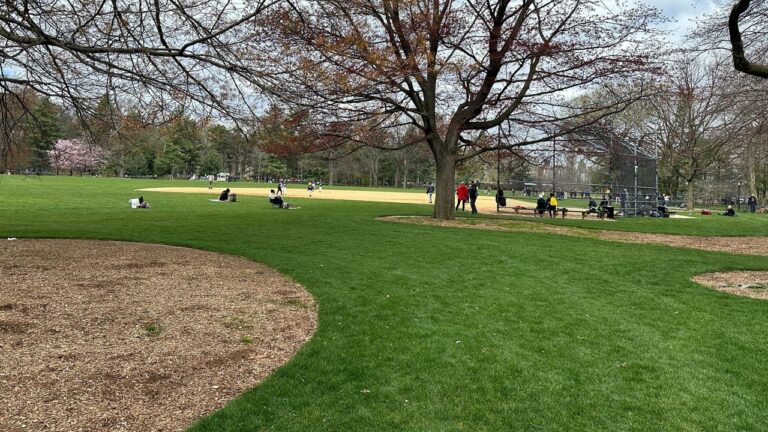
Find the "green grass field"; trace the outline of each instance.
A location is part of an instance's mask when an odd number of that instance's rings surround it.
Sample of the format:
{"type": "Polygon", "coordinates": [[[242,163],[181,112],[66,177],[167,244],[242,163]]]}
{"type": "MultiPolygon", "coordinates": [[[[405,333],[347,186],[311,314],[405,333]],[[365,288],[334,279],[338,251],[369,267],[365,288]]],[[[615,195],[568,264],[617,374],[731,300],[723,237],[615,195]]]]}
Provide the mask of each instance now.
{"type": "MultiPolygon", "coordinates": [[[[315,296],[319,307],[319,330],[294,359],[262,383],[190,429],[196,431],[768,431],[768,302],[736,297],[702,288],[688,279],[698,273],[729,269],[768,270],[766,257],[743,256],[534,233],[481,231],[380,222],[377,215],[431,214],[429,206],[295,199],[301,210],[284,211],[271,208],[263,198],[245,197],[233,206],[207,202],[208,195],[142,193],[153,206],[148,210],[129,210],[127,201],[138,187],[180,186],[182,182],[54,177],[35,179],[1,176],[0,181],[0,236],[110,239],[179,245],[244,256],[271,266],[297,280],[315,296]]],[[[709,235],[768,235],[768,218],[746,215],[735,218],[698,218],[687,220],[629,219],[599,226],[613,229],[709,235]]],[[[595,228],[594,221],[547,222],[595,228]]]]}

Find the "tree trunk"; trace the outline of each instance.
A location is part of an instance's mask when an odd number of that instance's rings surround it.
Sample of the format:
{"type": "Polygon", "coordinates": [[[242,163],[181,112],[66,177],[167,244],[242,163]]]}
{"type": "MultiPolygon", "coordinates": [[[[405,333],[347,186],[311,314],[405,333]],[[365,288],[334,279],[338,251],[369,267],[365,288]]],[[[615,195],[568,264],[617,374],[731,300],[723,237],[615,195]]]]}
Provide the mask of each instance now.
{"type": "Polygon", "coordinates": [[[691,179],[687,181],[687,207],[688,211],[692,211],[693,210],[694,202],[694,181],[695,180],[691,179]]]}
{"type": "Polygon", "coordinates": [[[455,155],[448,154],[441,157],[435,157],[436,167],[436,191],[434,199],[433,219],[453,220],[455,216],[455,174],[456,166],[455,155]]]}
{"type": "Polygon", "coordinates": [[[332,153],[330,158],[329,156],[328,167],[328,185],[331,186],[334,184],[334,165],[332,157],[332,153]]]}

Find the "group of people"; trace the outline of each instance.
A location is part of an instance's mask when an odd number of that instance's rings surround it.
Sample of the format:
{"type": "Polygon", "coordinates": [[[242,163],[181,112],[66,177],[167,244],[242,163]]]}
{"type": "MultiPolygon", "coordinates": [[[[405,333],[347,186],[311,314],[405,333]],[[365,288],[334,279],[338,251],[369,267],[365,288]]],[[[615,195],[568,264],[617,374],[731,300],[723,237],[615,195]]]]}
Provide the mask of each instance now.
{"type": "Polygon", "coordinates": [[[476,214],[478,213],[476,205],[476,201],[479,195],[478,183],[474,181],[471,181],[469,187],[463,180],[456,188],[457,203],[456,210],[458,211],[460,206],[462,211],[465,211],[465,204],[469,201],[471,208],[471,213],[476,214]]]}
{"type": "Polygon", "coordinates": [[[554,192],[551,192],[548,199],[545,199],[543,193],[539,193],[537,201],[536,210],[539,216],[539,217],[543,217],[544,211],[548,212],[550,218],[554,218],[558,205],[558,201],[556,197],[554,192]]]}

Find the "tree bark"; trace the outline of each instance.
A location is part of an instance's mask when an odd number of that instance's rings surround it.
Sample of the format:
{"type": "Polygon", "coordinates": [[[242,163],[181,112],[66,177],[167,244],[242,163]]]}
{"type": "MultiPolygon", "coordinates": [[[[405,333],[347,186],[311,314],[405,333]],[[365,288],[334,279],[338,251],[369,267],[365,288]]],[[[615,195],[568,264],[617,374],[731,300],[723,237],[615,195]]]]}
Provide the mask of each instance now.
{"type": "Polygon", "coordinates": [[[434,199],[433,219],[451,220],[455,218],[455,181],[456,159],[454,154],[443,154],[439,157],[435,157],[436,163],[436,193],[434,199]]]}

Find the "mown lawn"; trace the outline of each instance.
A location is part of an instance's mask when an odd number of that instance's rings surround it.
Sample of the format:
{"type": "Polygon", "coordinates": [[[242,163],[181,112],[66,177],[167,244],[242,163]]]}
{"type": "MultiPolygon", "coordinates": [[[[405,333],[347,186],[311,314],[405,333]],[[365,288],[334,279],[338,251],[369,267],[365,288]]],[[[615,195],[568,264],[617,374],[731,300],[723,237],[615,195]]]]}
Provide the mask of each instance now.
{"type": "MultiPolygon", "coordinates": [[[[730,296],[700,287],[688,279],[694,274],[725,269],[768,270],[766,257],[751,257],[534,233],[481,231],[376,222],[377,215],[430,214],[429,206],[295,199],[301,210],[285,211],[270,208],[262,198],[245,197],[237,204],[209,203],[206,195],[142,193],[153,206],[150,210],[129,210],[127,201],[135,188],[174,185],[162,181],[45,177],[38,179],[0,177],[0,237],[66,237],[112,239],[182,245],[244,256],[277,268],[305,286],[318,301],[320,321],[317,333],[292,361],[255,388],[191,428],[196,431],[768,431],[768,324],[768,302],[730,296]]],[[[615,229],[722,235],[768,235],[764,218],[740,217],[689,220],[626,219],[609,225],[615,229]]],[[[554,222],[581,225],[581,221],[554,222]]]]}

